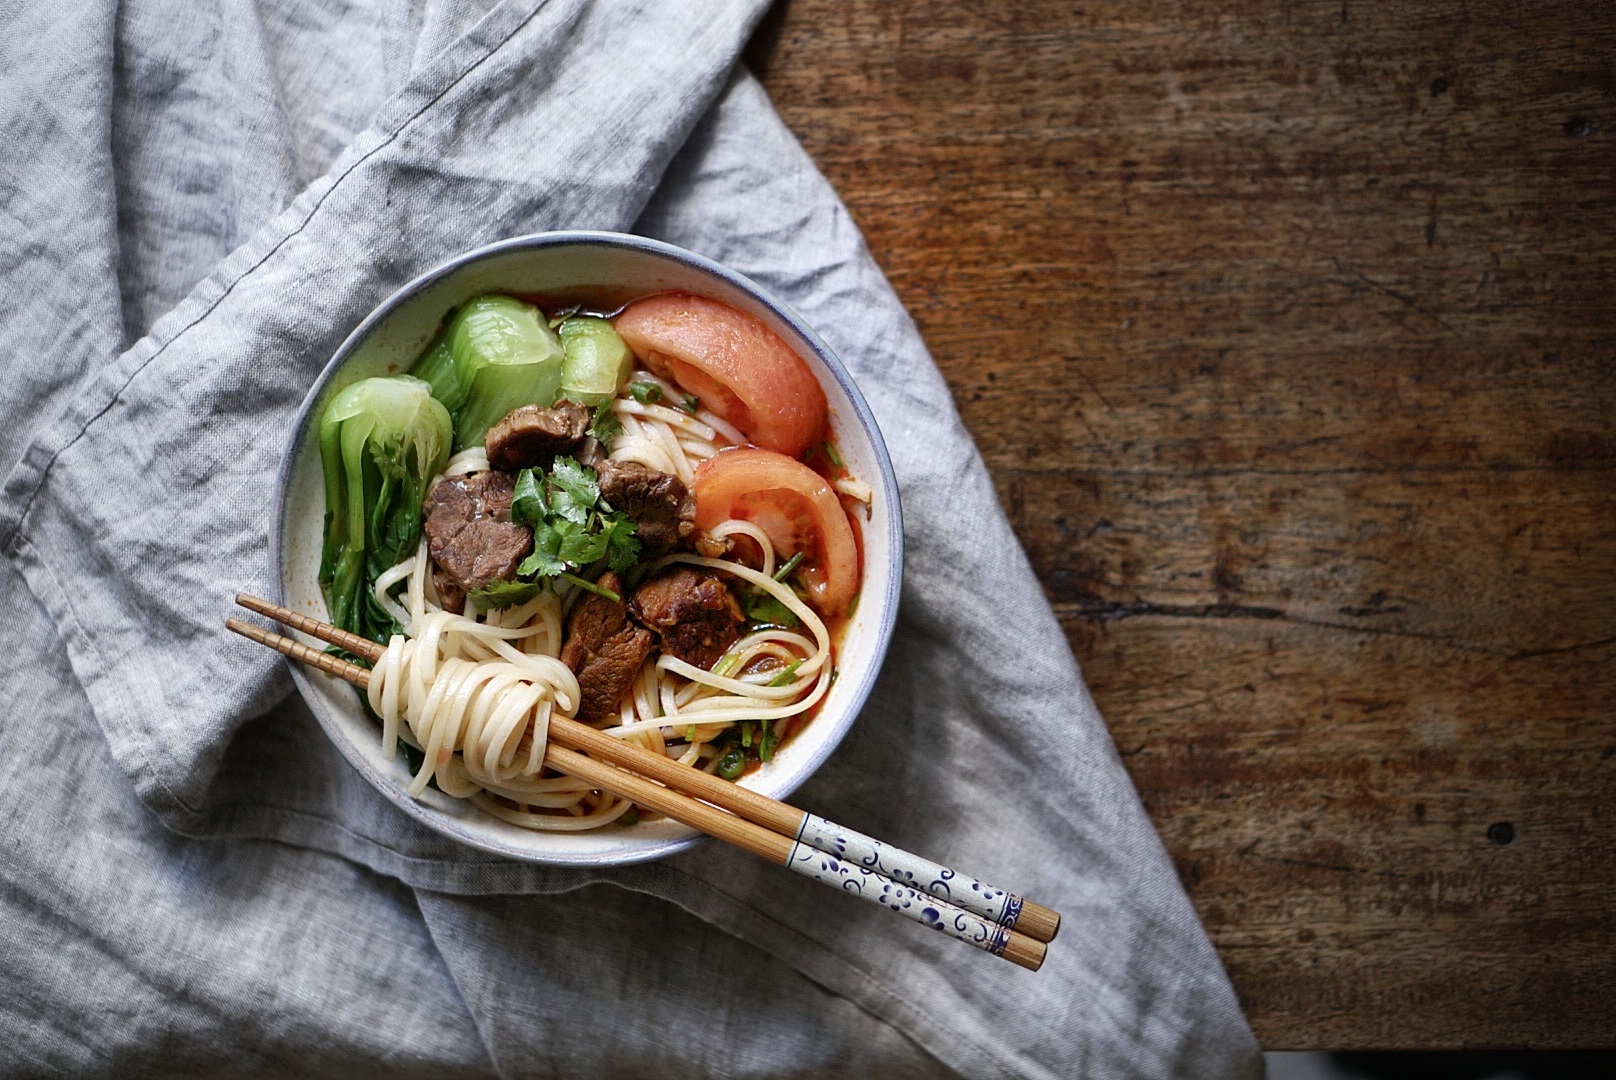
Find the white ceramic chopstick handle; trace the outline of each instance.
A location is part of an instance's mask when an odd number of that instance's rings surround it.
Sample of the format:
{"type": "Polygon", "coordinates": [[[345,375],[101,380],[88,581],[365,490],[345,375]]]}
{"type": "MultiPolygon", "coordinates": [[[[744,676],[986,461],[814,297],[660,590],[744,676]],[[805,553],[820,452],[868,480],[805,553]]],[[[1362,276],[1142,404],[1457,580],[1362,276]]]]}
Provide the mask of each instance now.
{"type": "Polygon", "coordinates": [[[1005,957],[1030,970],[1036,970],[1043,960],[1044,946],[995,923],[887,877],[871,867],[859,865],[797,841],[792,848],[786,866],[816,880],[885,907],[901,915],[997,956],[1005,957]]]}
{"type": "Polygon", "coordinates": [[[797,839],[799,843],[871,871],[1007,929],[1014,929],[1024,901],[1019,897],[936,863],[812,814],[805,814],[797,839]]]}

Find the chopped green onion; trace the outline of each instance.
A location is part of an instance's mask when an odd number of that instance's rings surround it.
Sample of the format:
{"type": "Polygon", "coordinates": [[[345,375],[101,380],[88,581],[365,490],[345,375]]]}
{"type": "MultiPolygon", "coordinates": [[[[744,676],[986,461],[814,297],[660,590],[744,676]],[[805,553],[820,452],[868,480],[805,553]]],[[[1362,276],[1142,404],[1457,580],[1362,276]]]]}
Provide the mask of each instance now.
{"type": "Polygon", "coordinates": [[[700,403],[699,399],[695,394],[686,393],[683,398],[682,407],[688,413],[693,414],[697,413],[700,403]]]}
{"type": "Polygon", "coordinates": [[[721,677],[729,677],[740,664],[740,655],[735,653],[727,653],[717,661],[710,670],[713,675],[721,677]]]}
{"type": "Polygon", "coordinates": [[[618,818],[619,823],[625,826],[631,826],[637,824],[641,818],[637,808],[632,806],[618,818]]]}
{"type": "Polygon", "coordinates": [[[847,610],[847,616],[851,619],[858,607],[861,593],[856,593],[849,603],[847,610]]]}
{"type": "Polygon", "coordinates": [[[827,441],[822,444],[825,455],[836,468],[843,468],[844,464],[833,443],[827,441]]]}
{"type": "Polygon", "coordinates": [[[662,388],[659,384],[643,380],[634,380],[629,383],[627,388],[632,397],[640,404],[653,404],[662,400],[663,394],[662,388]]]}
{"type": "Polygon", "coordinates": [[[685,738],[686,742],[694,743],[696,740],[696,725],[692,724],[685,727],[685,738]]]}
{"type": "Polygon", "coordinates": [[[800,564],[804,557],[804,553],[800,551],[792,555],[792,556],[774,575],[774,580],[784,582],[791,572],[800,564]]]}
{"type": "Polygon", "coordinates": [[[741,734],[741,746],[751,748],[753,741],[753,728],[754,726],[752,721],[743,721],[740,726],[741,734]]]}
{"type": "Polygon", "coordinates": [[[770,687],[783,687],[792,682],[796,672],[804,662],[800,658],[791,662],[778,674],[766,684],[770,687]]]}
{"type": "Polygon", "coordinates": [[[720,759],[716,771],[718,776],[726,780],[732,781],[738,779],[744,771],[747,757],[741,749],[737,748],[731,750],[720,759]]]}
{"type": "Polygon", "coordinates": [[[762,736],[759,742],[759,760],[766,763],[772,759],[774,750],[778,744],[779,739],[772,729],[772,721],[764,720],[760,722],[762,730],[762,736]]]}

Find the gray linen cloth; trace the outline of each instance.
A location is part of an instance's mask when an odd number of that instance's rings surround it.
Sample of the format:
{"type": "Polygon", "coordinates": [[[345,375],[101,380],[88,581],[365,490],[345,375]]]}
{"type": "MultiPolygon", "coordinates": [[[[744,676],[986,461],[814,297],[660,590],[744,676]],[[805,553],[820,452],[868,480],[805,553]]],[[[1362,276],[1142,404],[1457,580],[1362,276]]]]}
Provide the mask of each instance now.
{"type": "Polygon", "coordinates": [[[713,0],[699,5],[542,0],[414,5],[368,0],[260,7],[248,1],[0,7],[0,257],[7,297],[0,309],[0,544],[11,561],[0,564],[0,814],[0,1070],[9,1075],[795,1076],[1256,1076],[1261,1058],[1229,985],[1125,773],[939,374],[841,205],[736,61],[763,0],[713,0]],[[794,305],[839,353],[867,395],[891,450],[904,499],[908,552],[900,624],[879,686],[845,743],[794,800],[805,808],[1022,891],[1066,915],[1043,970],[1033,975],[713,842],[657,864],[595,872],[553,871],[459,849],[400,814],[359,779],[322,738],[278,659],[222,630],[238,587],[265,593],[272,481],[293,410],[342,337],[393,288],[454,253],[494,239],[552,228],[631,229],[724,260],[794,305]]]}

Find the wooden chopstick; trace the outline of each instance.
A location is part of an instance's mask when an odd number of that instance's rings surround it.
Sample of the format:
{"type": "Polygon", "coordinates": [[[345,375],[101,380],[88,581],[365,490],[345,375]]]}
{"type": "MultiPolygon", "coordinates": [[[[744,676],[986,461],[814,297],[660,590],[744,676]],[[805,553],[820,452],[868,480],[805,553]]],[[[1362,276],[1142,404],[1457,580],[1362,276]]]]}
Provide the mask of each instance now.
{"type": "MultiPolygon", "coordinates": [[[[920,892],[963,909],[989,922],[1044,943],[1052,941],[1060,926],[1060,915],[1055,911],[848,828],[675,761],[565,717],[552,716],[549,732],[551,741],[653,779],[666,786],[701,799],[778,834],[839,859],[871,868],[889,878],[914,883],[920,892]]],[[[244,592],[235,598],[239,605],[349,651],[374,663],[385,650],[380,644],[244,592]]],[[[308,649],[313,655],[329,659],[328,654],[308,649]]],[[[315,661],[312,665],[345,677],[315,661]]]]}
{"type": "MultiPolygon", "coordinates": [[[[668,816],[674,820],[829,885],[887,907],[909,918],[1035,972],[1042,965],[1047,945],[891,879],[867,867],[826,854],[673,789],[548,741],[545,750],[544,765],[668,816]]],[[[226,619],[227,629],[363,688],[369,685],[370,670],[238,619],[226,619]]]]}

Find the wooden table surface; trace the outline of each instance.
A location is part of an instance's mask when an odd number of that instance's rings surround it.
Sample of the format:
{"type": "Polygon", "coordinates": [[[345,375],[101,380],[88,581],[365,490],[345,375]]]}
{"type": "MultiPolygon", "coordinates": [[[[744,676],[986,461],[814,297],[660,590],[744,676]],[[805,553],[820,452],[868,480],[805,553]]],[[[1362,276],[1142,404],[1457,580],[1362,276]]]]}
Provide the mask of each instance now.
{"type": "Polygon", "coordinates": [[[773,8],[747,52],[780,111],[845,199],[945,373],[1131,772],[1265,1048],[1609,1047],[1616,1034],[1616,362],[1616,4],[1515,2],[930,2],[791,0],[773,8]]]}

